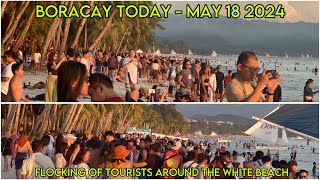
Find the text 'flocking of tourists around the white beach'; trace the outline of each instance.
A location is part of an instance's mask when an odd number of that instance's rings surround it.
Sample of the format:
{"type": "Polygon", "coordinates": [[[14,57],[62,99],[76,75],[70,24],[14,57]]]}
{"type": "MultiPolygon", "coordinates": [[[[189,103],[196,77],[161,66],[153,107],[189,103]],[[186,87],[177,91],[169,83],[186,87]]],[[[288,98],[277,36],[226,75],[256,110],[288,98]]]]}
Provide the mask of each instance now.
{"type": "Polygon", "coordinates": [[[167,18],[171,15],[184,15],[188,18],[219,18],[222,11],[226,11],[226,18],[237,18],[241,17],[251,19],[258,18],[256,19],[267,18],[284,18],[286,14],[285,9],[280,3],[276,6],[272,4],[265,5],[259,4],[256,5],[250,4],[243,6],[236,4],[229,4],[225,5],[219,4],[205,4],[201,7],[199,3],[197,6],[193,7],[187,4],[184,10],[175,10],[169,11],[173,8],[171,4],[164,5],[164,4],[150,6],[141,4],[137,5],[132,4],[128,5],[121,4],[97,5],[92,6],[88,5],[82,5],[81,7],[77,7],[74,5],[68,8],[64,3],[59,5],[50,5],[46,6],[40,5],[36,5],[36,17],[39,18],[47,17],[50,18],[58,17],[63,18],[69,18],[73,17],[78,18],[107,18],[116,14],[121,18],[123,17],[134,18],[138,17],[141,18],[167,18]]]}

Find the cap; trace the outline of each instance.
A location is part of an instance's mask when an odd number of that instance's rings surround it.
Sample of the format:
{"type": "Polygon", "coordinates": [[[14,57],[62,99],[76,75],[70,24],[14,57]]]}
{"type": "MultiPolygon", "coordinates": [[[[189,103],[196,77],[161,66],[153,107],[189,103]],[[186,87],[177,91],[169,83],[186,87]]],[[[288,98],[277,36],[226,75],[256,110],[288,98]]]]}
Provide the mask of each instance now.
{"type": "Polygon", "coordinates": [[[70,138],[74,140],[76,140],[78,138],[72,134],[68,134],[64,137],[67,139],[70,138]]]}
{"type": "Polygon", "coordinates": [[[172,149],[175,150],[179,150],[182,146],[181,141],[177,141],[174,145],[173,147],[172,145],[172,149]]]}
{"type": "Polygon", "coordinates": [[[130,151],[126,149],[123,145],[118,145],[120,146],[116,146],[114,149],[114,158],[124,159],[129,155],[130,151]]]}

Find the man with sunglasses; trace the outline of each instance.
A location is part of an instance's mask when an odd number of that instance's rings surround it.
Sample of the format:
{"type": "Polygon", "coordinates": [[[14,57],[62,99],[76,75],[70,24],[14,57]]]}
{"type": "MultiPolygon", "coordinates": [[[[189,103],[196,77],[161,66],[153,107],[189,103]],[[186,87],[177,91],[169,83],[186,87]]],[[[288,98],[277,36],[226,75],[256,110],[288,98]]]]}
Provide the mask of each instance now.
{"type": "Polygon", "coordinates": [[[257,57],[254,53],[249,51],[245,51],[240,54],[238,58],[237,65],[237,74],[235,78],[227,85],[226,90],[226,97],[229,102],[256,102],[261,101],[261,94],[262,90],[266,87],[267,88],[266,97],[266,102],[272,102],[275,89],[276,89],[279,84],[279,73],[274,80],[272,77],[273,75],[270,73],[266,73],[266,69],[262,73],[261,78],[258,82],[256,87],[254,89],[250,82],[254,77],[260,70],[258,66],[258,61],[257,57]]]}

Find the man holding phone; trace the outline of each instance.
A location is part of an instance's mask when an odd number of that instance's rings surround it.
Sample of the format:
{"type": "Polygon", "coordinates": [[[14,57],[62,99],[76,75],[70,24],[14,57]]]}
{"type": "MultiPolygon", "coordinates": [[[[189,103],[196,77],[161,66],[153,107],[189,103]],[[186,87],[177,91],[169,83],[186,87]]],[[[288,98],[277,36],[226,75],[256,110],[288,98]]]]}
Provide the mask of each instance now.
{"type": "Polygon", "coordinates": [[[227,85],[226,90],[226,97],[229,102],[259,102],[261,98],[261,94],[262,90],[266,87],[267,88],[266,97],[266,102],[273,102],[273,96],[275,90],[279,84],[279,79],[280,75],[278,73],[274,73],[264,70],[262,73],[261,78],[258,82],[256,87],[254,89],[250,82],[253,78],[260,70],[258,66],[258,61],[257,57],[254,53],[249,51],[245,51],[240,54],[238,58],[237,65],[237,74],[235,78],[227,85]]]}

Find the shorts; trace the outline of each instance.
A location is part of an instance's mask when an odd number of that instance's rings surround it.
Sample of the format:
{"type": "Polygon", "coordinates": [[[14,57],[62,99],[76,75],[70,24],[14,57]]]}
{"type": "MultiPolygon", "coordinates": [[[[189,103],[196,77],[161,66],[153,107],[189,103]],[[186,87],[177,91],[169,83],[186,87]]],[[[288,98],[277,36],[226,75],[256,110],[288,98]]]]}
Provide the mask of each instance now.
{"type": "Polygon", "coordinates": [[[216,93],[223,93],[223,86],[217,86],[216,91],[216,93]]]}
{"type": "Polygon", "coordinates": [[[16,170],[21,169],[22,165],[24,160],[26,159],[27,155],[28,154],[24,153],[17,152],[17,154],[15,160],[15,168],[16,170]]]}

